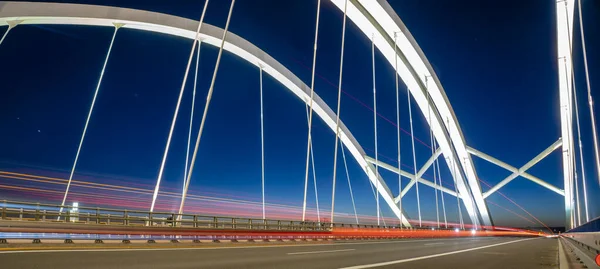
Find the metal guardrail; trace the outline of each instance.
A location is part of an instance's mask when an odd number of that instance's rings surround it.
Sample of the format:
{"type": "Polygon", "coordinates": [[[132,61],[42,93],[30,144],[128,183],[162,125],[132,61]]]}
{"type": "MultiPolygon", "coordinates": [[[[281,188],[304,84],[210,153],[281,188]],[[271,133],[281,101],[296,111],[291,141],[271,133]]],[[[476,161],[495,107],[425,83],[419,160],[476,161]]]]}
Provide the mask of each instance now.
{"type": "Polygon", "coordinates": [[[578,227],[572,229],[568,231],[561,236],[569,238],[591,251],[597,253],[595,254],[600,254],[600,216],[578,227]]]}
{"type": "Polygon", "coordinates": [[[562,237],[570,239],[589,251],[596,254],[596,255],[600,255],[600,232],[587,232],[583,233],[568,233],[562,234],[562,237]]]}
{"type": "MultiPolygon", "coordinates": [[[[63,206],[51,204],[22,202],[1,200],[0,220],[34,221],[58,223],[70,223],[136,227],[160,227],[208,229],[253,230],[319,232],[327,232],[335,228],[359,228],[388,229],[400,229],[400,226],[391,226],[363,225],[340,223],[329,223],[325,222],[261,219],[185,214],[181,214],[166,212],[153,212],[134,210],[93,207],[74,207],[70,205],[63,206]]],[[[420,229],[431,229],[426,226],[420,229]]]]}
{"type": "Polygon", "coordinates": [[[570,259],[571,263],[569,268],[600,268],[600,232],[589,232],[587,233],[571,233],[563,234],[560,240],[563,247],[571,253],[567,254],[573,257],[570,259]],[[584,267],[578,267],[576,262],[578,262],[586,266],[584,267]]]}
{"type": "Polygon", "coordinates": [[[2,207],[0,213],[0,220],[19,220],[89,224],[131,226],[193,228],[222,229],[274,230],[303,231],[327,231],[332,224],[324,223],[291,221],[228,217],[199,215],[189,214],[179,214],[167,212],[155,212],[121,209],[115,209],[95,207],[74,207],[66,204],[61,211],[61,205],[8,201],[2,201],[2,207]]]}
{"type": "Polygon", "coordinates": [[[589,268],[600,268],[600,217],[599,217],[578,227],[572,229],[561,235],[568,246],[583,263],[589,268]]]}

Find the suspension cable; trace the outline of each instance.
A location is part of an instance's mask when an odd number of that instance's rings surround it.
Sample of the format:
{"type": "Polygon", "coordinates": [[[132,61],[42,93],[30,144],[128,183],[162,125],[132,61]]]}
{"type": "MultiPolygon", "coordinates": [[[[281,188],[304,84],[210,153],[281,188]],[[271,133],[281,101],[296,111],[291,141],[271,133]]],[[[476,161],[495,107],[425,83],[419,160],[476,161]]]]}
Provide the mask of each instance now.
{"type": "Polygon", "coordinates": [[[207,98],[196,142],[194,152],[192,158],[184,192],[181,202],[179,210],[179,216],[181,216],[185,202],[185,197],[186,197],[195,164],[196,158],[202,135],[208,110],[212,96],[217,75],[219,68],[225,42],[227,35],[231,17],[235,2],[235,0],[232,0],[229,11],[221,42],[218,55],[209,90],[207,94],[207,98]]]}
{"type": "MultiPolygon", "coordinates": [[[[400,122],[400,118],[399,95],[399,76],[397,72],[397,60],[398,56],[397,55],[397,34],[398,33],[394,32],[394,55],[395,59],[394,68],[395,81],[396,103],[396,111],[397,121],[396,125],[397,129],[397,142],[398,164],[398,171],[402,170],[401,169],[401,159],[400,122]]],[[[401,173],[398,173],[398,181],[399,195],[398,193],[399,200],[398,205],[401,213],[400,216],[400,228],[402,231],[403,225],[403,220],[402,197],[402,177],[401,173]]]]}
{"type": "MultiPolygon", "coordinates": [[[[575,195],[576,211],[576,218],[574,217],[578,226],[581,225],[581,207],[579,189],[579,183],[577,167],[576,162],[577,154],[575,150],[571,154],[572,167],[574,175],[575,195]]],[[[575,103],[578,134],[579,143],[580,149],[580,157],[581,163],[583,166],[583,157],[581,154],[581,140],[579,126],[579,116],[577,112],[578,108],[577,109],[576,90],[576,86],[573,71],[571,72],[572,78],[572,84],[573,92],[574,96],[572,96],[571,105],[573,102],[575,103]]],[[[572,138],[571,142],[574,143],[573,140],[572,138]]],[[[570,148],[575,149],[574,146],[570,148]]],[[[573,121],[570,118],[569,121],[573,121]]],[[[583,173],[582,175],[584,180],[583,173]]],[[[571,125],[572,127],[572,122],[571,125]]]]}
{"type": "MultiPolygon", "coordinates": [[[[314,149],[312,145],[313,142],[311,138],[310,145],[310,164],[312,168],[313,182],[314,187],[317,218],[317,223],[321,222],[319,205],[318,192],[317,184],[316,173],[314,158],[314,149]]],[[[309,119],[309,114],[308,105],[306,105],[306,114],[307,124],[309,119]]]]}
{"type": "MultiPolygon", "coordinates": [[[[374,183],[371,182],[371,180],[368,180],[370,185],[370,189],[371,188],[374,199],[377,199],[377,197],[374,187],[374,183]]],[[[387,225],[385,224],[385,220],[386,219],[382,218],[384,225],[387,225]]],[[[382,212],[379,209],[380,213],[382,212]]],[[[381,215],[383,215],[382,213],[381,215]]]]}
{"type": "Polygon", "coordinates": [[[457,177],[456,165],[455,160],[451,159],[449,159],[450,164],[451,162],[452,168],[452,172],[454,180],[454,185],[455,191],[457,194],[456,198],[457,200],[458,213],[459,217],[459,222],[461,229],[464,229],[464,223],[462,214],[462,210],[460,204],[460,193],[458,192],[457,183],[458,182],[457,177]]]}
{"type": "Polygon", "coordinates": [[[12,29],[13,28],[17,26],[18,24],[18,22],[15,22],[17,23],[10,21],[12,22],[6,22],[8,23],[8,27],[7,29],[0,40],[0,45],[1,45],[7,36],[8,34],[12,29]]]}
{"type": "MultiPolygon", "coordinates": [[[[346,173],[347,180],[349,188],[351,198],[354,212],[356,223],[357,224],[359,224],[355,203],[352,187],[349,174],[347,163],[346,159],[345,152],[343,144],[340,145],[346,173]]],[[[341,140],[340,143],[342,143],[341,140]]]]}
{"type": "Polygon", "coordinates": [[[348,0],[345,0],[344,13],[343,23],[342,30],[341,53],[340,60],[338,90],[337,108],[336,119],[336,130],[335,134],[336,136],[335,140],[333,169],[332,190],[331,221],[333,224],[334,220],[335,192],[336,188],[337,164],[338,154],[338,146],[340,126],[339,125],[340,121],[340,117],[342,86],[343,64],[344,57],[345,37],[347,16],[346,15],[348,0]]]}
{"type": "Polygon", "coordinates": [[[420,204],[419,188],[419,184],[417,176],[417,170],[415,147],[414,137],[413,120],[412,116],[411,99],[411,95],[409,90],[407,86],[407,96],[409,112],[410,124],[410,131],[412,144],[412,148],[413,162],[414,172],[413,179],[415,183],[417,200],[418,217],[419,221],[419,227],[423,226],[422,225],[421,213],[420,204]]]}
{"type": "MultiPolygon", "coordinates": [[[[577,226],[581,225],[581,208],[580,203],[579,188],[578,177],[577,168],[575,164],[574,167],[574,176],[576,199],[576,206],[577,212],[576,210],[577,216],[577,226]]],[[[574,154],[572,155],[577,155],[575,154],[574,154]]]]}
{"type": "Polygon", "coordinates": [[[306,162],[304,192],[303,206],[302,215],[302,221],[305,221],[306,209],[306,203],[308,182],[309,166],[311,146],[312,134],[311,136],[312,127],[313,103],[314,93],[315,75],[316,63],[317,49],[318,35],[320,12],[321,0],[317,0],[317,10],[316,19],[315,32],[313,52],[312,75],[311,76],[311,89],[309,105],[308,130],[308,136],[306,156],[306,162]]]}
{"type": "MultiPolygon", "coordinates": [[[[428,109],[428,117],[430,133],[430,137],[431,151],[433,157],[435,154],[434,136],[431,124],[432,124],[431,115],[431,98],[428,87],[428,78],[429,77],[425,76],[425,85],[427,93],[428,109]]],[[[440,228],[440,224],[439,205],[438,200],[437,177],[437,168],[434,162],[433,167],[433,172],[435,197],[436,207],[436,211],[437,227],[440,228]]]]}
{"type": "MultiPolygon", "coordinates": [[[[582,182],[584,201],[585,214],[586,218],[586,222],[589,222],[589,215],[588,204],[587,193],[586,178],[584,166],[584,162],[582,148],[582,144],[580,126],[577,92],[574,86],[574,101],[575,105],[576,119],[578,139],[579,149],[579,153],[581,168],[582,182]]],[[[578,205],[578,211],[579,209],[579,201],[577,201],[578,205]]],[[[577,199],[579,199],[579,195],[577,193],[577,199]]]]}
{"type": "MultiPolygon", "coordinates": [[[[373,33],[371,41],[372,41],[372,65],[373,95],[374,111],[373,115],[374,119],[374,135],[375,151],[375,155],[376,163],[378,163],[378,151],[377,118],[377,106],[376,91],[375,68],[375,60],[374,53],[375,55],[374,42],[375,37],[373,33]]],[[[377,224],[380,225],[380,215],[379,192],[379,178],[378,165],[375,165],[376,177],[376,195],[377,217],[377,224]]]]}
{"type": "MultiPolygon", "coordinates": [[[[148,211],[153,212],[155,205],[164,171],[173,134],[181,102],[185,88],[186,83],[190,68],[193,57],[194,52],[198,43],[198,39],[207,7],[209,1],[207,0],[205,3],[195,36],[194,37],[193,43],[188,60],[181,87],[178,99],[172,121],[163,156],[160,167],[152,200],[150,210],[148,211]]],[[[185,189],[183,192],[185,193],[185,189]]],[[[183,194],[182,197],[183,200],[183,194]]]]}
{"type": "Polygon", "coordinates": [[[189,163],[190,151],[192,135],[193,125],[194,112],[195,108],[196,93],[197,85],[197,81],[199,69],[200,50],[201,46],[201,41],[199,41],[196,58],[196,62],[194,80],[191,109],[190,116],[190,121],[189,128],[187,145],[186,150],[186,155],[184,171],[184,177],[182,187],[182,195],[185,188],[189,163]]]}
{"type": "Polygon", "coordinates": [[[9,27],[3,35],[1,39],[0,40],[0,46],[4,40],[12,28],[12,27],[9,26],[9,27]]]}
{"type": "MultiPolygon", "coordinates": [[[[571,104],[575,104],[576,123],[577,129],[577,133],[579,149],[580,161],[581,167],[582,179],[584,186],[584,195],[585,209],[587,214],[587,196],[585,188],[585,174],[583,158],[582,151],[582,145],[580,127],[578,108],[577,91],[574,75],[572,70],[572,85],[573,93],[572,100],[571,104]]],[[[576,161],[577,154],[575,151],[570,155],[572,155],[574,179],[575,189],[576,207],[577,221],[578,225],[581,225],[581,208],[579,190],[579,181],[577,168],[576,161]]],[[[570,41],[569,44],[570,47],[570,41]]]]}
{"type": "MultiPolygon", "coordinates": [[[[572,152],[569,152],[570,157],[569,159],[571,168],[574,175],[572,185],[573,183],[575,188],[576,208],[577,210],[572,213],[572,221],[578,223],[579,226],[581,223],[581,215],[579,194],[578,185],[578,176],[576,162],[576,151],[572,152]]],[[[573,53],[572,38],[571,33],[567,30],[568,40],[568,46],[571,65],[570,75],[565,73],[566,81],[571,84],[573,93],[577,92],[576,91],[576,85],[574,76],[573,53]]],[[[569,121],[569,125],[571,128],[571,133],[573,132],[572,127],[573,125],[572,120],[572,116],[567,119],[569,121]]],[[[575,97],[569,94],[569,104],[572,105],[575,97]]],[[[568,10],[567,3],[565,0],[565,15],[568,19],[568,10]]],[[[574,138],[570,140],[570,148],[574,150],[574,138]]],[[[565,70],[567,70],[567,58],[564,59],[565,70]]],[[[567,29],[572,29],[567,19],[566,23],[567,25],[567,29]]],[[[570,189],[573,191],[573,188],[570,189]]]]}
{"type": "MultiPolygon", "coordinates": [[[[438,193],[438,189],[437,180],[439,171],[435,165],[431,165],[433,166],[433,170],[434,186],[435,186],[434,190],[435,194],[436,210],[436,217],[438,229],[440,226],[440,221],[439,206],[438,193]]],[[[433,147],[433,142],[432,144],[433,147]]],[[[432,140],[433,141],[433,137],[432,140]]]]}
{"type": "Polygon", "coordinates": [[[311,163],[313,178],[313,183],[315,195],[315,200],[317,212],[317,223],[319,223],[321,222],[320,213],[319,201],[318,196],[316,172],[315,168],[314,153],[314,148],[312,148],[312,139],[311,141],[311,153],[310,151],[311,157],[311,163]]]}
{"type": "Polygon", "coordinates": [[[582,47],[584,63],[584,67],[586,76],[586,81],[588,97],[588,101],[590,113],[590,118],[592,127],[594,146],[595,157],[597,174],[600,185],[600,158],[598,142],[598,137],[596,128],[595,117],[592,98],[591,91],[590,81],[588,68],[587,55],[585,41],[583,21],[582,16],[581,1],[578,1],[579,21],[582,47]]]}
{"type": "MultiPolygon", "coordinates": [[[[86,120],[82,134],[75,157],[71,171],[69,177],[61,205],[59,213],[62,213],[68,194],[70,187],[78,161],[82,147],[87,131],[89,124],[95,105],[99,91],[103,78],[108,61],[109,60],[116,36],[116,35],[122,24],[114,24],[115,28],[101,71],[99,79],[97,83],[96,87],[90,107],[86,120]]],[[[57,219],[60,220],[60,214],[57,219]]]]}
{"type": "MultiPolygon", "coordinates": [[[[475,199],[470,199],[471,205],[474,211],[475,211],[473,220],[472,224],[475,228],[476,231],[478,228],[479,227],[483,229],[482,225],[479,222],[476,211],[477,210],[477,206],[475,202],[475,199]]],[[[463,167],[466,167],[468,162],[467,163],[467,159],[469,158],[465,157],[463,159],[463,167]]],[[[471,191],[467,188],[467,193],[469,193],[469,197],[473,197],[473,195],[471,191]]],[[[467,213],[469,213],[468,210],[467,213]]]]}
{"type": "MultiPolygon", "coordinates": [[[[445,228],[448,228],[448,226],[446,210],[444,198],[444,192],[440,192],[441,196],[443,212],[444,221],[445,225],[445,228]]],[[[437,168],[438,174],[438,179],[440,186],[443,186],[441,175],[441,172],[439,164],[439,157],[435,159],[435,164],[437,168]]],[[[435,138],[434,141],[434,147],[437,147],[436,143],[437,145],[435,138]]]]}
{"type": "Polygon", "coordinates": [[[265,164],[264,141],[264,124],[263,101],[263,70],[262,66],[259,66],[259,70],[260,98],[260,114],[261,136],[261,181],[262,203],[262,215],[263,219],[266,219],[265,202],[265,164]]]}

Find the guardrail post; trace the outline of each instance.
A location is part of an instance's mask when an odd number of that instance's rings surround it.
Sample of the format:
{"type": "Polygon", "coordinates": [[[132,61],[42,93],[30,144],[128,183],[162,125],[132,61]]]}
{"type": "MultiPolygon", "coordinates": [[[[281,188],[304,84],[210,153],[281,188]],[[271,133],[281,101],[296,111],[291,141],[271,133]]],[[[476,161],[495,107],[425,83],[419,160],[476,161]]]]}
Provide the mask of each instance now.
{"type": "Polygon", "coordinates": [[[70,211],[72,210],[68,210],[67,209],[66,214],[65,222],[70,222],[70,211]]]}
{"type": "Polygon", "coordinates": [[[252,219],[249,219],[249,229],[252,229],[252,219]]]}
{"type": "Polygon", "coordinates": [[[149,226],[154,226],[153,216],[153,212],[149,212],[148,217],[149,222],[149,226]]]}
{"type": "Polygon", "coordinates": [[[90,218],[90,212],[87,212],[86,224],[89,224],[90,218]]]}
{"type": "Polygon", "coordinates": [[[100,218],[99,209],[97,206],[96,213],[96,224],[100,224],[100,218]]]}
{"type": "Polygon", "coordinates": [[[193,225],[194,228],[198,228],[198,217],[199,216],[195,215],[193,217],[194,224],[193,225]]]}
{"type": "Polygon", "coordinates": [[[110,225],[110,222],[111,214],[107,214],[107,225],[110,225]]]}
{"type": "Polygon", "coordinates": [[[236,229],[236,219],[234,218],[232,218],[232,229],[236,229]]]}
{"type": "Polygon", "coordinates": [[[45,221],[46,219],[46,210],[43,210],[42,213],[42,221],[45,221]]]}
{"type": "Polygon", "coordinates": [[[280,230],[281,230],[281,222],[279,219],[277,222],[277,229],[280,230]]]}
{"type": "Polygon", "coordinates": [[[129,225],[128,216],[128,211],[126,210],[124,210],[123,215],[123,225],[127,226],[129,225]]]}
{"type": "Polygon", "coordinates": [[[263,219],[263,229],[266,230],[268,229],[268,221],[265,219],[263,219]]]}
{"type": "Polygon", "coordinates": [[[213,219],[213,224],[214,228],[218,228],[218,219],[219,218],[215,217],[213,219]]]}
{"type": "Polygon", "coordinates": [[[296,230],[293,228],[295,228],[293,222],[294,221],[290,221],[290,225],[292,228],[292,230],[296,230]]]}
{"type": "Polygon", "coordinates": [[[8,201],[4,200],[2,210],[1,218],[4,220],[6,219],[6,212],[7,202],[8,201]]]}
{"type": "Polygon", "coordinates": [[[39,221],[39,203],[37,203],[35,214],[35,221],[39,221]]]}
{"type": "Polygon", "coordinates": [[[23,216],[23,208],[22,208],[18,211],[20,212],[19,215],[19,220],[22,220],[23,216]]]}

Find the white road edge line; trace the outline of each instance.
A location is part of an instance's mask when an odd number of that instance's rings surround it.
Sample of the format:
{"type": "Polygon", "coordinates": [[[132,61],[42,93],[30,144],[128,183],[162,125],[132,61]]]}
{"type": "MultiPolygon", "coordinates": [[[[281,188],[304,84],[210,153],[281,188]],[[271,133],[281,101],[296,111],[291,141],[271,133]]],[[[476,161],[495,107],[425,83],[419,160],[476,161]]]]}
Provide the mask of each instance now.
{"type": "Polygon", "coordinates": [[[13,250],[15,251],[8,250],[0,251],[0,254],[25,253],[47,253],[70,252],[106,252],[129,251],[166,251],[189,250],[207,250],[230,249],[264,248],[283,247],[308,247],[354,245],[384,244],[421,242],[434,241],[475,241],[470,237],[462,237],[464,238],[442,239],[409,240],[377,241],[379,242],[356,242],[333,244],[309,244],[287,245],[252,246],[222,247],[189,247],[167,248],[154,248],[150,249],[146,248],[129,248],[125,249],[121,248],[107,249],[59,249],[37,250],[13,250]]]}
{"type": "Polygon", "coordinates": [[[424,256],[418,257],[399,260],[386,262],[377,263],[362,265],[346,267],[340,269],[358,269],[378,267],[391,265],[409,262],[427,259],[456,254],[478,250],[488,248],[509,244],[521,242],[535,239],[539,238],[530,238],[528,239],[523,239],[506,242],[489,245],[461,250],[443,253],[435,254],[424,256]]]}
{"type": "Polygon", "coordinates": [[[436,245],[442,245],[446,243],[428,243],[423,245],[427,246],[436,245]]]}
{"type": "Polygon", "coordinates": [[[287,253],[287,255],[297,255],[312,254],[329,253],[336,252],[340,252],[353,251],[356,249],[341,249],[339,250],[332,250],[320,251],[302,252],[287,253]]]}

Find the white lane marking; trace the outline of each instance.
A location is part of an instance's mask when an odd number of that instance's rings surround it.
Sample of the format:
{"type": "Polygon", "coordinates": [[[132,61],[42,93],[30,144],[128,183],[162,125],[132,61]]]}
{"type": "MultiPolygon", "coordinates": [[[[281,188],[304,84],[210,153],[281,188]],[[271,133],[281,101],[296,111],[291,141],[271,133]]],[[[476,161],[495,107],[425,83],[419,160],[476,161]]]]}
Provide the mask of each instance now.
{"type": "Polygon", "coordinates": [[[500,252],[482,252],[482,254],[495,255],[508,255],[508,253],[500,252]]]}
{"type": "Polygon", "coordinates": [[[428,243],[423,245],[426,245],[424,246],[437,245],[442,245],[446,243],[428,243]]]}
{"type": "Polygon", "coordinates": [[[207,250],[230,249],[266,248],[281,247],[308,247],[329,246],[352,245],[386,244],[419,242],[436,241],[472,241],[470,237],[468,238],[442,239],[409,240],[380,241],[374,242],[355,242],[335,244],[309,244],[287,245],[254,246],[221,247],[192,247],[180,248],[182,247],[174,248],[154,248],[150,249],[140,248],[130,248],[124,249],[120,248],[108,249],[59,249],[37,250],[21,250],[9,251],[11,250],[0,251],[0,254],[23,253],[47,253],[70,252],[106,252],[129,251],[166,251],[189,250],[207,250]]]}
{"type": "Polygon", "coordinates": [[[340,252],[353,251],[356,249],[341,249],[339,250],[332,250],[320,251],[302,252],[287,253],[287,255],[297,255],[312,254],[329,253],[336,252],[340,252]]]}
{"type": "Polygon", "coordinates": [[[528,239],[523,239],[506,242],[489,245],[461,250],[455,251],[424,256],[399,260],[386,262],[354,266],[346,267],[340,269],[358,269],[378,267],[391,265],[409,262],[427,259],[456,254],[466,252],[472,251],[489,248],[493,247],[525,241],[532,240],[538,238],[532,238],[528,239]]]}

